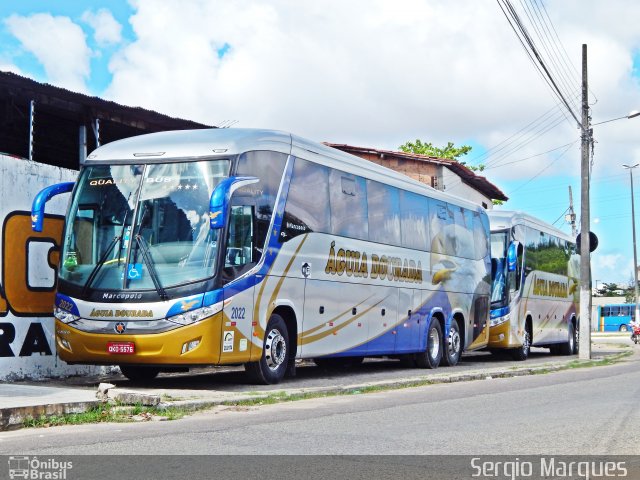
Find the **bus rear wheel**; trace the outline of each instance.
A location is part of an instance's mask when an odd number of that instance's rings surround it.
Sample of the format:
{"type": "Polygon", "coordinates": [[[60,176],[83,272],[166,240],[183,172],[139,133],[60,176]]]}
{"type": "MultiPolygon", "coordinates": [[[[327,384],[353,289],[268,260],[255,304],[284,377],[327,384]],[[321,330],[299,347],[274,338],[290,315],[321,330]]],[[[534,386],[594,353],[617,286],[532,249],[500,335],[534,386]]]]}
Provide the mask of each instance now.
{"type": "Polygon", "coordinates": [[[138,366],[124,365],[120,365],[120,369],[123,375],[130,380],[136,382],[141,382],[150,381],[156,378],[160,371],[160,369],[156,367],[138,366]]]}
{"type": "Polygon", "coordinates": [[[438,367],[441,361],[443,353],[442,343],[442,330],[439,321],[435,318],[433,318],[430,323],[427,335],[427,339],[425,351],[417,353],[415,358],[416,364],[419,368],[425,368],[434,369],[438,367]]]}
{"type": "Polygon", "coordinates": [[[281,316],[277,314],[273,314],[268,323],[265,333],[262,355],[258,362],[250,362],[245,364],[245,370],[253,383],[266,385],[279,383],[286,373],[289,357],[289,340],[288,331],[285,323],[281,316]]]}
{"type": "Polygon", "coordinates": [[[455,366],[459,361],[462,351],[462,344],[458,322],[457,320],[452,320],[448,333],[444,338],[444,350],[442,358],[442,364],[446,366],[455,366]]]}
{"type": "Polygon", "coordinates": [[[566,343],[559,345],[559,353],[563,355],[570,355],[574,354],[576,346],[576,338],[574,328],[572,323],[568,323],[568,339],[566,343]]]}

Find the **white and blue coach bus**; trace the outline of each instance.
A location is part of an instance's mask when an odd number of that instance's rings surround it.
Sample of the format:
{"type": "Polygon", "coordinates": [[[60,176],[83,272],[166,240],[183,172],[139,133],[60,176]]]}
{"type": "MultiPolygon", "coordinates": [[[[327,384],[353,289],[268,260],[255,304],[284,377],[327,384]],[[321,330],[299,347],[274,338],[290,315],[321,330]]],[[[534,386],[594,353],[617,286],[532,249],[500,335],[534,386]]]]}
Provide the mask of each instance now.
{"type": "Polygon", "coordinates": [[[283,132],[247,129],[214,129],[153,133],[102,145],[87,158],[76,183],[49,186],[33,201],[33,229],[42,228],[45,202],[54,195],[73,190],[62,240],[55,307],[57,352],[64,361],[75,364],[118,365],[129,379],[151,379],[160,372],[205,365],[244,364],[254,382],[275,383],[295,371],[295,359],[312,358],[320,365],[338,365],[371,356],[391,356],[421,368],[456,364],[462,352],[487,346],[491,278],[488,217],[480,206],[439,192],[396,172],[326,146],[283,132]]]}

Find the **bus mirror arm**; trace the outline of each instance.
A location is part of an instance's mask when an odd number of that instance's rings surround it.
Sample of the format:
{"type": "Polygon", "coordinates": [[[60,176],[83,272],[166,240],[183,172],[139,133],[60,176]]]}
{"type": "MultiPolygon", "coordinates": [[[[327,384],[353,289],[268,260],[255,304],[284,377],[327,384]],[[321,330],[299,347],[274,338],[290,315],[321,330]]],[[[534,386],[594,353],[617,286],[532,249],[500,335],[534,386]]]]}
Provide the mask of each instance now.
{"type": "Polygon", "coordinates": [[[69,192],[73,189],[75,182],[64,182],[47,187],[40,191],[35,197],[32,204],[31,215],[32,229],[36,232],[42,232],[45,206],[48,200],[57,195],[69,192]]]}
{"type": "Polygon", "coordinates": [[[209,208],[210,228],[215,229],[223,228],[226,222],[228,207],[232,194],[237,190],[245,186],[259,182],[258,177],[239,177],[233,176],[225,179],[217,185],[212,194],[210,200],[209,208]]]}

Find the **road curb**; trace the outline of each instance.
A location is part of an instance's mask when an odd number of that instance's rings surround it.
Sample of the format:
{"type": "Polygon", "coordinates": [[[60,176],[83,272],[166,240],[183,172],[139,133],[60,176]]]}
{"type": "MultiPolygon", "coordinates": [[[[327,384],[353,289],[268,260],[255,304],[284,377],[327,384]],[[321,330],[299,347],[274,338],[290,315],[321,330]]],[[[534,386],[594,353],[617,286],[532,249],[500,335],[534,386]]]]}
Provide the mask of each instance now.
{"type": "Polygon", "coordinates": [[[31,418],[35,419],[43,417],[48,417],[78,413],[83,413],[103,403],[99,400],[93,401],[70,402],[31,406],[11,407],[0,409],[0,431],[15,430],[23,427],[25,421],[31,418]]]}

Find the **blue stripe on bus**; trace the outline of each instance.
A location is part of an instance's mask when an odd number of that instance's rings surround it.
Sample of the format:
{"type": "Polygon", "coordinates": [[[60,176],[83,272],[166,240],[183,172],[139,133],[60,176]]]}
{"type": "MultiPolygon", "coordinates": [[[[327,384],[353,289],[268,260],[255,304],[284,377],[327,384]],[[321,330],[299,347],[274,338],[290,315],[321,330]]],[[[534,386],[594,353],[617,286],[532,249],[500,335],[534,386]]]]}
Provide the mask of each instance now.
{"type": "Polygon", "coordinates": [[[187,297],[183,298],[179,301],[173,304],[166,314],[166,317],[169,317],[183,313],[203,307],[203,300],[204,294],[197,294],[187,297]]]}
{"type": "Polygon", "coordinates": [[[63,294],[57,293],[55,300],[55,305],[60,308],[67,311],[76,316],[80,316],[79,311],[74,299],[63,294]]]}
{"type": "Polygon", "coordinates": [[[499,318],[504,316],[510,312],[510,308],[511,307],[508,306],[497,309],[492,309],[490,312],[490,319],[492,319],[499,318]]]}

